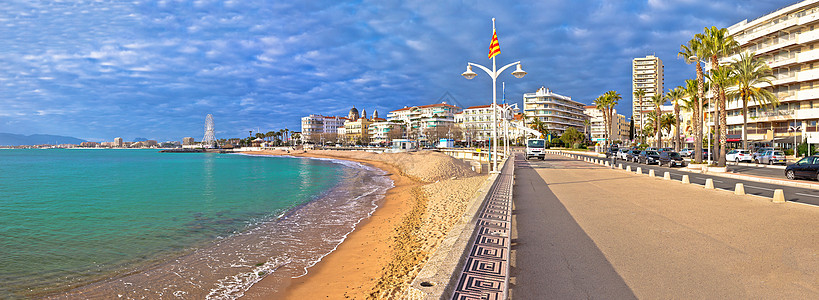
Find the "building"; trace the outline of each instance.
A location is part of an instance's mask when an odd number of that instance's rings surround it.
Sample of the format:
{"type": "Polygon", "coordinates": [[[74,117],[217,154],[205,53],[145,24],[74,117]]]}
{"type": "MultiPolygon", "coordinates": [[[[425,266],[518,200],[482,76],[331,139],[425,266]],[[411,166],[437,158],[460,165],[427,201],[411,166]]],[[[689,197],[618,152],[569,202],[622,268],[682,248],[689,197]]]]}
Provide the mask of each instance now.
{"type": "MultiPolygon", "coordinates": [[[[819,143],[819,128],[816,123],[819,119],[819,1],[811,0],[796,3],[750,21],[746,20],[728,27],[729,34],[740,44],[741,52],[753,52],[755,56],[764,60],[771,67],[774,76],[772,90],[779,100],[780,106],[773,108],[761,108],[753,103],[749,103],[747,137],[753,146],[772,145],[787,148],[793,148],[794,138],[800,142],[806,139],[810,143],[819,143]]],[[[727,108],[728,142],[734,142],[737,146],[741,145],[743,120],[741,104],[737,102],[729,102],[727,108]]],[[[721,62],[730,62],[739,55],[723,58],[721,62]]]]}
{"type": "Polygon", "coordinates": [[[586,118],[584,111],[584,104],[574,101],[570,97],[557,94],[544,87],[540,87],[535,93],[524,93],[524,121],[526,126],[530,126],[535,118],[544,123],[552,136],[553,137],[558,137],[569,128],[574,128],[583,133],[584,126],[583,122],[586,118]]]}
{"type": "Polygon", "coordinates": [[[632,97],[634,97],[632,103],[632,114],[636,128],[643,128],[644,121],[642,121],[644,114],[653,110],[653,105],[650,101],[652,96],[664,93],[664,69],[662,60],[654,55],[650,55],[640,58],[634,58],[632,62],[632,97]],[[641,99],[636,98],[633,93],[640,89],[645,90],[645,95],[642,99],[642,103],[639,103],[641,99]]]}
{"type": "MultiPolygon", "coordinates": [[[[587,135],[588,133],[592,142],[602,142],[606,140],[605,131],[606,126],[602,111],[596,108],[596,106],[584,106],[584,113],[589,119],[590,123],[587,135]]],[[[630,123],[622,114],[617,114],[616,109],[612,111],[614,117],[610,127],[611,141],[621,141],[625,142],[629,140],[630,123]]]]}
{"type": "Polygon", "coordinates": [[[454,115],[461,111],[459,107],[442,102],[442,103],[409,107],[405,107],[388,113],[388,120],[392,122],[403,123],[406,129],[406,134],[407,138],[423,141],[437,141],[441,138],[446,138],[446,135],[451,133],[452,128],[455,124],[454,115]]]}
{"type": "Polygon", "coordinates": [[[370,137],[370,144],[390,144],[392,140],[402,138],[404,135],[404,131],[403,124],[401,123],[387,121],[382,119],[376,118],[380,120],[370,124],[368,128],[370,137]]]}
{"type": "MultiPolygon", "coordinates": [[[[370,131],[370,125],[379,122],[386,122],[386,119],[378,118],[377,109],[373,114],[373,118],[367,118],[366,110],[362,109],[360,117],[358,111],[354,106],[348,114],[347,120],[344,123],[343,130],[341,128],[337,131],[341,140],[348,144],[364,145],[374,143],[371,134],[376,132],[370,131]]],[[[386,142],[386,139],[381,141],[386,142]]]]}
{"type": "MultiPolygon", "coordinates": [[[[458,125],[463,133],[463,140],[468,142],[485,141],[489,141],[492,135],[492,116],[493,108],[492,104],[468,107],[455,115],[455,121],[458,125]]],[[[507,104],[497,105],[496,113],[499,126],[502,126],[503,109],[511,109],[514,116],[519,113],[519,109],[513,108],[507,104]]]]}
{"type": "Polygon", "coordinates": [[[100,147],[100,143],[96,142],[81,142],[79,146],[82,147],[95,148],[100,147]]]}
{"type": "Polygon", "coordinates": [[[348,120],[347,118],[334,116],[326,116],[315,114],[313,114],[301,119],[301,135],[302,142],[318,143],[322,143],[322,141],[335,141],[338,135],[339,129],[344,127],[344,122],[348,120]]]}
{"type": "Polygon", "coordinates": [[[184,136],[182,145],[194,145],[195,142],[193,137],[185,137],[184,136]]]}
{"type": "Polygon", "coordinates": [[[124,147],[123,139],[120,137],[118,137],[114,139],[114,147],[124,147]]]}

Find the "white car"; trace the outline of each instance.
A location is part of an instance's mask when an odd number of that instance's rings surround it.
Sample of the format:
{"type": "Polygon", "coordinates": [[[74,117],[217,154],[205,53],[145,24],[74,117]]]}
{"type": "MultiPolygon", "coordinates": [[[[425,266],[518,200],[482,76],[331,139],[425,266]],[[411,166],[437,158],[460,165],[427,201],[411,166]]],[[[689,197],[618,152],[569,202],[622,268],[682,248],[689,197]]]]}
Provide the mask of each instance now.
{"type": "Polygon", "coordinates": [[[680,150],[679,154],[684,157],[689,157],[694,151],[694,149],[685,148],[685,149],[680,150]]]}
{"type": "Polygon", "coordinates": [[[726,161],[741,162],[753,162],[754,160],[753,156],[750,152],[750,151],[742,149],[735,149],[733,150],[732,150],[726,154],[726,161]]]}
{"type": "Polygon", "coordinates": [[[620,148],[617,153],[616,156],[618,159],[627,160],[627,152],[630,150],[627,148],[620,148]]]}

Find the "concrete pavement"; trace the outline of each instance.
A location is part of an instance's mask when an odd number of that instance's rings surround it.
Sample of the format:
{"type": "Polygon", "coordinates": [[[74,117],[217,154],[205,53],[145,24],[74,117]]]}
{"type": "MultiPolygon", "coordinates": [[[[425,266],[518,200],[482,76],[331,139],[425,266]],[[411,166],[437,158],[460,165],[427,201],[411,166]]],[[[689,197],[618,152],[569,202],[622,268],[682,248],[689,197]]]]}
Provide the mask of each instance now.
{"type": "Polygon", "coordinates": [[[765,198],[733,195],[729,192],[704,188],[610,169],[550,154],[545,161],[526,162],[519,158],[516,176],[513,228],[511,294],[513,298],[530,299],[727,298],[819,298],[819,208],[792,203],[774,204],[765,198]]]}

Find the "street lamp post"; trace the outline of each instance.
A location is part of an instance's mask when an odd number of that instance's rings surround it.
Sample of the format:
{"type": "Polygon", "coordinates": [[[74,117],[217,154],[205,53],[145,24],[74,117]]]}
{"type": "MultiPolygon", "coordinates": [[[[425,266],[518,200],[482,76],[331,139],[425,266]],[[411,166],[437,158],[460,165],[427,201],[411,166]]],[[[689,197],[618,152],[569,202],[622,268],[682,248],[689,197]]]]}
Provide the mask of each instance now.
{"type": "MultiPolygon", "coordinates": [[[[499,173],[497,165],[497,115],[496,92],[497,88],[496,84],[497,78],[503,71],[516,64],[517,68],[511,74],[517,78],[523,78],[528,72],[522,71],[521,62],[517,61],[506,65],[496,70],[496,61],[494,56],[492,56],[492,70],[479,64],[468,62],[467,69],[462,75],[467,79],[472,79],[478,75],[472,71],[472,66],[476,66],[486,72],[492,78],[492,90],[493,88],[492,103],[493,112],[492,119],[492,135],[491,137],[493,146],[492,147],[492,173],[499,173]]],[[[495,23],[494,25],[495,18],[492,19],[493,25],[493,32],[495,32],[495,23]]]]}
{"type": "Polygon", "coordinates": [[[793,145],[794,153],[794,159],[798,159],[797,142],[796,132],[800,130],[801,130],[801,126],[789,126],[789,131],[793,131],[794,141],[794,147],[793,145]]]}

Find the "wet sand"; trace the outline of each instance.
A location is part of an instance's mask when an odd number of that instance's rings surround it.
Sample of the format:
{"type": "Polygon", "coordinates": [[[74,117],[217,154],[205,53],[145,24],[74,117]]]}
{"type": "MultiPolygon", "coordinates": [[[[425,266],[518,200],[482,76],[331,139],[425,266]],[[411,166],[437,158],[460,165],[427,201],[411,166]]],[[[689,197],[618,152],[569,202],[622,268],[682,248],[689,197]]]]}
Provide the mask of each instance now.
{"type": "Polygon", "coordinates": [[[388,171],[395,187],[388,191],[383,201],[370,218],[363,220],[338,248],[309,270],[306,276],[294,279],[266,278],[256,284],[245,293],[247,299],[338,299],[388,298],[400,296],[457,219],[463,214],[468,202],[486,178],[471,172],[466,164],[438,153],[395,154],[383,155],[361,152],[305,151],[265,151],[251,154],[284,155],[339,159],[355,161],[388,171]],[[287,285],[283,293],[276,293],[283,283],[287,285]]]}

